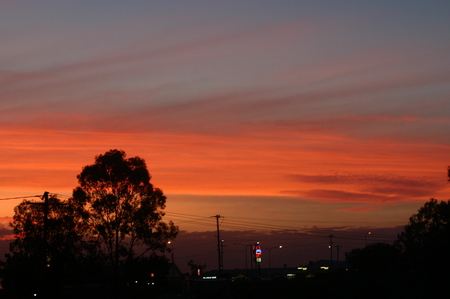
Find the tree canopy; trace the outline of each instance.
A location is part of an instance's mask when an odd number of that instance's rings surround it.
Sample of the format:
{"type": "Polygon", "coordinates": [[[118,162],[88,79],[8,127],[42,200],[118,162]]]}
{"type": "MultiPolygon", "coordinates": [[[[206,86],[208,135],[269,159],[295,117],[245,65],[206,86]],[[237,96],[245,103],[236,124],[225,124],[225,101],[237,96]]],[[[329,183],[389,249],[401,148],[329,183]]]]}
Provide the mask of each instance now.
{"type": "Polygon", "coordinates": [[[450,258],[448,253],[450,252],[450,201],[443,201],[439,202],[435,199],[431,199],[422,206],[417,213],[413,215],[409,218],[409,222],[404,228],[403,232],[399,234],[395,243],[401,250],[404,257],[408,259],[410,263],[414,263],[416,269],[423,271],[438,273],[450,267],[450,258]]]}
{"type": "Polygon", "coordinates": [[[83,205],[91,235],[95,236],[105,250],[106,255],[111,263],[116,267],[122,262],[128,261],[134,258],[143,256],[150,251],[158,250],[162,252],[166,250],[167,241],[176,237],[179,228],[170,221],[166,224],[162,219],[166,202],[166,197],[160,189],[154,187],[150,181],[151,177],[144,160],[138,157],[127,158],[125,152],[120,150],[110,150],[104,154],[96,156],[94,164],[85,166],[77,177],[79,185],[73,192],[73,199],[83,205]]]}
{"type": "Polygon", "coordinates": [[[5,270],[5,284],[11,287],[33,287],[52,277],[52,281],[57,280],[60,273],[64,271],[66,275],[72,275],[84,265],[94,265],[88,257],[97,257],[96,252],[92,251],[97,246],[90,246],[85,237],[86,233],[84,222],[86,216],[71,200],[64,202],[54,195],[50,195],[46,192],[40,201],[24,201],[15,207],[13,221],[11,225],[16,236],[15,241],[10,244],[10,253],[6,255],[7,259],[5,270]]]}
{"type": "Polygon", "coordinates": [[[40,201],[24,201],[15,207],[12,225],[16,238],[11,245],[4,268],[4,275],[11,288],[14,282],[23,289],[24,285],[35,287],[51,281],[55,283],[63,276],[91,275],[96,271],[102,272],[102,266],[108,264],[113,266],[114,273],[118,273],[119,265],[123,265],[123,271],[135,272],[136,266],[144,261],[150,262],[168,260],[163,256],[159,257],[155,254],[170,251],[167,247],[167,241],[176,238],[179,229],[171,220],[167,223],[163,221],[166,198],[162,191],[151,184],[151,177],[144,160],[138,157],[127,158],[125,152],[120,150],[111,150],[103,154],[96,156],[94,164],[85,166],[77,177],[79,185],[74,189],[72,197],[65,201],[46,192],[40,201]]]}
{"type": "Polygon", "coordinates": [[[397,265],[400,255],[400,251],[394,246],[390,244],[384,243],[372,243],[363,248],[357,248],[350,251],[346,253],[346,261],[355,269],[359,271],[368,272],[379,272],[386,271],[394,269],[397,265]]]}

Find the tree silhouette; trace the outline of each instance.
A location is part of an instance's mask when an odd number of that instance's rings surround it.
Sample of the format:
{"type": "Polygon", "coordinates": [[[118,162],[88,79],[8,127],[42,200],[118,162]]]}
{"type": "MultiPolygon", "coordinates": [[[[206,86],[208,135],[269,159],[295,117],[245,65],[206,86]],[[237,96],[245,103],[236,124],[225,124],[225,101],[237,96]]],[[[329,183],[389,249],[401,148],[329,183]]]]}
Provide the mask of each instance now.
{"type": "Polygon", "coordinates": [[[43,280],[49,281],[51,276],[54,283],[62,274],[71,275],[85,261],[86,256],[96,256],[91,250],[98,246],[88,246],[84,239],[85,232],[84,225],[86,215],[71,201],[64,203],[53,194],[43,202],[25,201],[15,207],[13,221],[11,225],[16,236],[15,241],[10,244],[10,253],[6,254],[5,275],[6,285],[13,287],[19,283],[21,288],[42,284],[43,280]]]}
{"type": "Polygon", "coordinates": [[[439,268],[444,269],[450,267],[450,260],[449,256],[450,248],[450,201],[441,201],[440,203],[435,199],[432,198],[421,207],[416,214],[412,215],[409,219],[409,223],[404,227],[404,231],[399,235],[395,243],[402,251],[406,257],[414,261],[417,266],[434,271],[439,268]]]}
{"type": "Polygon", "coordinates": [[[450,166],[447,167],[447,173],[449,183],[450,181],[450,166]]]}
{"type": "Polygon", "coordinates": [[[126,158],[125,152],[120,150],[110,150],[104,154],[96,156],[94,164],[85,166],[77,177],[79,185],[73,192],[73,200],[83,207],[89,229],[89,234],[97,239],[104,249],[105,253],[116,272],[120,263],[130,261],[134,258],[143,256],[147,253],[156,250],[162,252],[166,250],[167,241],[175,238],[178,232],[178,227],[174,225],[172,221],[165,223],[162,219],[165,206],[166,198],[161,190],[153,187],[150,181],[151,177],[144,160],[138,157],[126,158]]]}
{"type": "Polygon", "coordinates": [[[350,251],[346,253],[346,261],[356,270],[364,272],[384,272],[391,271],[395,269],[398,263],[400,256],[400,251],[394,246],[390,244],[384,243],[373,243],[363,248],[357,248],[350,251]]]}
{"type": "Polygon", "coordinates": [[[195,260],[189,260],[188,264],[189,268],[190,266],[191,276],[198,276],[198,272],[203,273],[206,267],[206,263],[204,264],[200,264],[193,261],[195,260]]]}

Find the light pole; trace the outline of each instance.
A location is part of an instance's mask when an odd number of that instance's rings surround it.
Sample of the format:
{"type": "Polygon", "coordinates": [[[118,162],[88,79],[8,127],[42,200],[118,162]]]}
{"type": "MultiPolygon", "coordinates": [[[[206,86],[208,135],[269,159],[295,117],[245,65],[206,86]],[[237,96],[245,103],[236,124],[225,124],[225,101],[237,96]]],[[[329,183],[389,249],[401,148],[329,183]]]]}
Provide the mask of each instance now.
{"type": "Polygon", "coordinates": [[[171,258],[173,265],[174,263],[174,248],[173,243],[170,239],[167,243],[167,244],[171,245],[172,248],[171,253],[171,258]]]}
{"type": "Polygon", "coordinates": [[[269,248],[268,250],[269,254],[269,273],[271,270],[271,250],[276,248],[281,249],[282,247],[282,245],[280,245],[278,246],[269,248]]]}
{"type": "Polygon", "coordinates": [[[367,248],[367,236],[372,234],[372,232],[370,231],[366,233],[365,236],[365,244],[367,248]]]}
{"type": "Polygon", "coordinates": [[[233,245],[239,245],[244,246],[245,250],[245,257],[246,269],[247,274],[248,272],[248,255],[247,246],[252,246],[252,244],[247,244],[247,245],[239,243],[233,243],[233,245]]]}

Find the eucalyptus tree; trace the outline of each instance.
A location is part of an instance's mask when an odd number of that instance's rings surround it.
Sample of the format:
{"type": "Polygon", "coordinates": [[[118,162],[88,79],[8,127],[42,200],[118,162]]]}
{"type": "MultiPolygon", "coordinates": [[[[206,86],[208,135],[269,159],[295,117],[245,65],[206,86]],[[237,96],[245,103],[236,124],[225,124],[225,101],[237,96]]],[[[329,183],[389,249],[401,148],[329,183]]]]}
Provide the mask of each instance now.
{"type": "Polygon", "coordinates": [[[150,181],[151,177],[144,160],[138,157],[127,158],[124,151],[114,149],[95,157],[95,163],[85,166],[77,177],[80,185],[73,190],[73,200],[83,207],[86,216],[89,235],[97,240],[101,246],[102,251],[117,272],[119,264],[128,262],[136,258],[143,257],[151,253],[169,251],[167,247],[167,241],[175,238],[178,232],[178,227],[171,221],[164,223],[163,219],[166,202],[166,197],[161,189],[154,187],[150,181]]]}

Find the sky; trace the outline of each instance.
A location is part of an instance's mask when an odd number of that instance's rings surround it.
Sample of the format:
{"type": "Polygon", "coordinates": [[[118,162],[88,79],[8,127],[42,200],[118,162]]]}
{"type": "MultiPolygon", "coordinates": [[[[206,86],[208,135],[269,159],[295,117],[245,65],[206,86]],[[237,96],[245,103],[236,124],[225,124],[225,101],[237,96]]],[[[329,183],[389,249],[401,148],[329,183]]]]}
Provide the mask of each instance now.
{"type": "Polygon", "coordinates": [[[84,166],[94,163],[94,157],[111,149],[123,149],[129,157],[138,156],[144,159],[152,176],[152,183],[167,195],[167,219],[171,219],[187,234],[215,231],[215,215],[222,215],[220,226],[231,231],[337,231],[357,231],[361,243],[368,229],[388,230],[406,224],[410,216],[431,197],[448,201],[447,167],[450,163],[450,23],[450,3],[446,1],[79,1],[0,1],[0,200],[0,237],[8,240],[8,224],[20,199],[6,199],[44,194],[44,190],[67,199],[78,183],[76,177],[84,166]]]}

